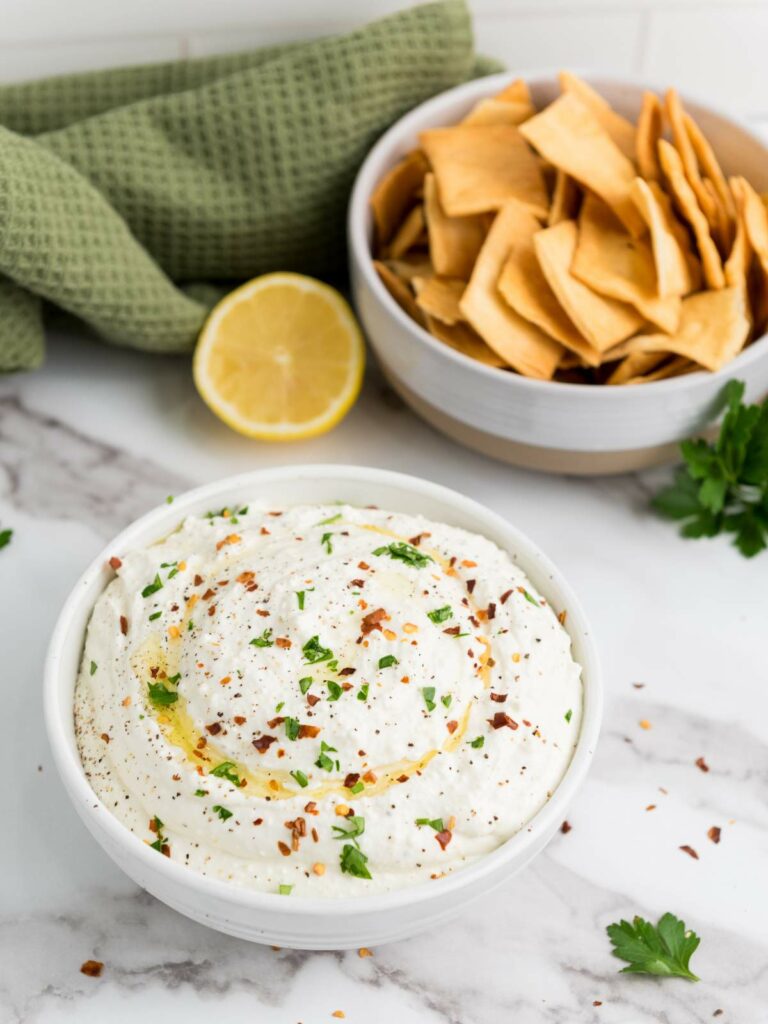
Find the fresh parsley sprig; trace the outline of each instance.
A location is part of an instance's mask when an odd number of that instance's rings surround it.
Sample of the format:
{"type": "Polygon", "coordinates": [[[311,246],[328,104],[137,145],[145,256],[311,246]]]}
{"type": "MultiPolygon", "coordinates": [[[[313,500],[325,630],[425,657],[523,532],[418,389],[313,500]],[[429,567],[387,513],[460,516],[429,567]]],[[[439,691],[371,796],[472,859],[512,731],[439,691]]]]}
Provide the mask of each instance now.
{"type": "Polygon", "coordinates": [[[652,502],[654,509],[666,518],[682,521],[681,536],[688,538],[712,537],[724,532],[734,534],[734,544],[744,557],[753,557],[768,546],[768,398],[759,405],[747,405],[742,402],[745,386],[742,381],[732,380],[724,387],[723,396],[726,411],[717,440],[711,444],[703,439],[684,441],[680,448],[686,464],[677,471],[674,482],[656,495],[652,502]]]}
{"type": "Polygon", "coordinates": [[[679,977],[694,981],[700,980],[689,968],[690,959],[701,941],[693,931],[687,930],[683,922],[670,913],[665,913],[655,926],[637,915],[632,922],[624,920],[609,925],[606,930],[613,947],[613,955],[629,963],[620,973],[648,974],[663,977],[679,977]]]}

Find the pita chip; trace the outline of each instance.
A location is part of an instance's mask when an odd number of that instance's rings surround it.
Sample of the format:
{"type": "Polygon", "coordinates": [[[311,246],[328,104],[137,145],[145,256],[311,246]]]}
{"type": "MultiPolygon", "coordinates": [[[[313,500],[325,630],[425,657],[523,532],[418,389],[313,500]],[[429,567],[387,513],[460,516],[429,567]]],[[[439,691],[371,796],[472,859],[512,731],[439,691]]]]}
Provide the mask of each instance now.
{"type": "Polygon", "coordinates": [[[578,241],[571,269],[573,275],[596,292],[632,305],[642,317],[668,333],[673,333],[677,327],[680,314],[680,300],[678,296],[658,298],[656,271],[651,245],[644,239],[634,239],[628,234],[609,208],[594,196],[587,195],[584,200],[578,222],[578,241]]]}
{"type": "Polygon", "coordinates": [[[628,350],[644,352],[670,352],[690,360],[712,371],[718,370],[738,354],[748,339],[751,327],[741,289],[737,287],[730,287],[712,291],[699,292],[682,300],[680,323],[675,335],[659,334],[638,335],[627,344],[628,350]]]}
{"type": "Polygon", "coordinates": [[[426,318],[417,304],[408,284],[400,278],[385,264],[375,259],[373,265],[380,279],[392,297],[403,310],[421,326],[426,326],[426,318]]]}
{"type": "Polygon", "coordinates": [[[414,201],[419,190],[422,186],[428,167],[426,159],[420,151],[415,150],[409,153],[384,176],[374,190],[370,200],[376,230],[377,244],[381,246],[388,243],[399,226],[408,208],[414,201]]]}
{"type": "Polygon", "coordinates": [[[507,124],[518,125],[536,113],[527,84],[522,79],[517,79],[494,97],[481,99],[464,119],[462,123],[467,124],[507,124]]]}
{"type": "Polygon", "coordinates": [[[717,228],[717,215],[716,206],[702,179],[695,150],[688,132],[686,118],[687,116],[678,93],[673,89],[669,89],[665,96],[665,110],[672,129],[674,145],[680,157],[683,173],[695,196],[701,210],[711,228],[717,228]]]}
{"type": "Polygon", "coordinates": [[[562,346],[509,307],[498,292],[497,284],[501,271],[509,256],[517,220],[517,206],[510,204],[497,215],[481,250],[468,285],[460,303],[460,308],[464,316],[486,343],[511,366],[522,374],[540,379],[551,379],[562,354],[562,346]]]}
{"type": "Polygon", "coordinates": [[[416,301],[419,306],[430,319],[437,320],[451,327],[464,319],[459,307],[459,302],[466,286],[466,282],[456,278],[434,276],[429,278],[414,277],[412,283],[416,296],[416,301]]]}
{"type": "Polygon", "coordinates": [[[551,204],[547,221],[548,226],[554,226],[563,220],[574,219],[578,211],[581,192],[575,180],[562,170],[557,169],[551,204]]]}
{"type": "Polygon", "coordinates": [[[434,175],[429,172],[424,180],[424,205],[428,234],[430,255],[436,274],[468,280],[487,231],[487,219],[485,215],[461,217],[448,217],[441,206],[434,175]]]}
{"type": "Polygon", "coordinates": [[[460,353],[487,366],[498,368],[504,368],[508,365],[494,350],[489,347],[470,325],[464,322],[459,322],[453,325],[449,325],[427,315],[427,326],[429,331],[439,340],[460,353]]]}
{"type": "Polygon", "coordinates": [[[628,120],[614,111],[608,102],[586,82],[569,72],[561,71],[558,77],[562,93],[570,93],[576,96],[584,105],[588,107],[624,155],[632,161],[635,157],[636,144],[635,140],[636,130],[634,125],[628,120]]]}
{"type": "Polygon", "coordinates": [[[570,175],[605,201],[633,235],[639,236],[645,229],[644,222],[629,195],[629,188],[636,175],[634,164],[618,148],[590,110],[571,93],[561,96],[541,112],[520,126],[519,132],[550,162],[570,175]]]}
{"type": "Polygon", "coordinates": [[[543,273],[561,305],[580,333],[600,352],[604,352],[636,332],[643,322],[643,318],[630,306],[598,294],[585,285],[572,274],[570,269],[576,249],[578,230],[575,221],[564,221],[556,226],[539,231],[534,238],[535,251],[543,273]]]}
{"type": "Polygon", "coordinates": [[[549,210],[546,190],[537,160],[516,127],[508,124],[488,124],[484,125],[458,125],[453,127],[432,129],[420,133],[420,140],[435,174],[441,206],[449,216],[463,216],[498,210],[510,199],[516,199],[529,205],[533,212],[544,218],[549,210]]]}
{"type": "Polygon", "coordinates": [[[618,365],[607,378],[605,383],[609,385],[616,385],[623,384],[649,373],[655,369],[669,358],[669,353],[663,352],[651,352],[635,351],[624,357],[618,365]]]}
{"type": "Polygon", "coordinates": [[[755,255],[759,278],[759,283],[755,299],[755,319],[760,330],[768,318],[768,208],[746,179],[742,177],[735,177],[730,180],[740,217],[743,221],[748,241],[755,255]]]}
{"type": "Polygon", "coordinates": [[[661,171],[657,154],[657,145],[663,131],[663,115],[661,103],[658,97],[654,92],[646,91],[643,95],[643,99],[636,132],[636,159],[641,178],[650,181],[661,180],[661,171]]]}
{"type": "Polygon", "coordinates": [[[407,282],[411,282],[414,277],[431,277],[434,273],[434,269],[428,255],[418,252],[408,254],[398,259],[386,259],[382,261],[396,276],[407,282]]]}
{"type": "Polygon", "coordinates": [[[396,259],[404,255],[421,241],[424,240],[425,224],[424,208],[422,204],[418,204],[411,209],[402,222],[396,233],[386,248],[386,258],[396,259]]]}
{"type": "Polygon", "coordinates": [[[724,287],[725,283],[721,258],[710,233],[709,224],[684,173],[681,156],[671,144],[662,139],[658,145],[660,163],[671,192],[681,213],[692,228],[702,263],[704,278],[708,288],[717,290],[724,287]]]}
{"type": "Polygon", "coordinates": [[[507,258],[498,280],[498,289],[504,299],[518,314],[537,326],[581,358],[587,365],[596,366],[601,362],[600,353],[580,334],[561,306],[542,271],[534,248],[534,238],[541,227],[537,219],[519,204],[510,203],[507,209],[511,239],[507,258]]]}
{"type": "Polygon", "coordinates": [[[682,296],[699,289],[701,282],[701,271],[698,261],[691,251],[686,230],[675,217],[669,198],[657,182],[647,182],[637,177],[630,188],[630,194],[648,227],[656,271],[657,289],[659,297],[682,296]]]}

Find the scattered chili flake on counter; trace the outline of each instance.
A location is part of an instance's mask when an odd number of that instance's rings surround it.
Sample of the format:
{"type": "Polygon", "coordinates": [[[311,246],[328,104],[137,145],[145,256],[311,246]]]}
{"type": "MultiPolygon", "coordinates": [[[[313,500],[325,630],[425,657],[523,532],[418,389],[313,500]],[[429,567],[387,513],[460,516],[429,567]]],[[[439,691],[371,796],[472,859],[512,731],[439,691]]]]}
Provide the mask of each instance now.
{"type": "Polygon", "coordinates": [[[696,759],[695,764],[702,772],[707,773],[710,769],[703,756],[696,759]]]}
{"type": "Polygon", "coordinates": [[[560,826],[560,830],[562,834],[568,834],[572,829],[572,825],[565,819],[560,826]]]}
{"type": "Polygon", "coordinates": [[[708,829],[707,834],[708,837],[713,843],[718,844],[721,838],[721,828],[717,826],[713,826],[708,829]]]}
{"type": "Polygon", "coordinates": [[[81,973],[89,977],[100,977],[104,967],[104,963],[96,960],[89,959],[82,964],[80,968],[81,973]]]}
{"type": "Polygon", "coordinates": [[[680,850],[688,855],[693,859],[699,860],[699,856],[695,849],[686,843],[685,845],[678,846],[680,850]]]}
{"type": "Polygon", "coordinates": [[[649,730],[653,727],[650,721],[646,719],[641,719],[638,724],[644,730],[649,730]]]}

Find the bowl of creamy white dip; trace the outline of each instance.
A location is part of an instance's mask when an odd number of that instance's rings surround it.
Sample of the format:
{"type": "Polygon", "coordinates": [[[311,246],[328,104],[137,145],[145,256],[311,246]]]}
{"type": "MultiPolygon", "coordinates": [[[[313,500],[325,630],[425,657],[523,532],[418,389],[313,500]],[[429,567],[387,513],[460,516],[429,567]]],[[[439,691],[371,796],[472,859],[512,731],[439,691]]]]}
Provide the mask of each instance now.
{"type": "Polygon", "coordinates": [[[364,467],[309,466],[254,472],[199,488],[151,512],[119,535],[85,572],[64,606],[51,641],[46,668],[46,721],[55,761],[74,806],[97,841],[136,882],[178,911],[221,931],[251,940],[300,948],[344,948],[389,942],[440,923],[517,871],[542,849],[561,822],[594,751],[601,713],[600,671],[589,627],[570,588],[543,554],[504,519],[462,495],[423,480],[364,467]]]}

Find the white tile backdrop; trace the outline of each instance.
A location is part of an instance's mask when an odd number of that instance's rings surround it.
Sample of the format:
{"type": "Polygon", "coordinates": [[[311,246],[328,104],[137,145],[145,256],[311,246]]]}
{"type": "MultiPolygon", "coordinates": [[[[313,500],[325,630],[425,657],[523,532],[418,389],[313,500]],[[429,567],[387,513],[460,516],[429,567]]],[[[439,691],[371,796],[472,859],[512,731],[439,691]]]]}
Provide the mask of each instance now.
{"type": "MultiPolygon", "coordinates": [[[[479,49],[521,69],[561,66],[638,74],[661,84],[672,83],[768,126],[768,0],[472,0],[479,49]]],[[[12,81],[69,71],[219,52],[340,31],[405,6],[415,0],[0,0],[0,81],[12,81]]]]}

